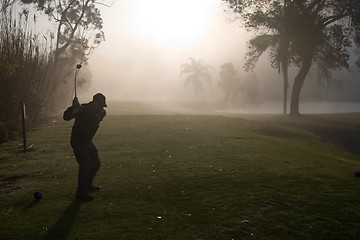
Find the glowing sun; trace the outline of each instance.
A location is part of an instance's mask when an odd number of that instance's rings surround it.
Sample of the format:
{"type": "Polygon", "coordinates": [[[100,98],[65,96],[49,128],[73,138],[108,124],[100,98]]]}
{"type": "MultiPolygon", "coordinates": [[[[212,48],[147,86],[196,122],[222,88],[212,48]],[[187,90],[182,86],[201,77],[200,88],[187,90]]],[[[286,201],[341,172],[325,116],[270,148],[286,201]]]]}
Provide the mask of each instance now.
{"type": "Polygon", "coordinates": [[[211,21],[211,17],[214,6],[214,3],[219,0],[151,0],[133,0],[131,10],[132,23],[135,30],[149,39],[159,44],[177,46],[183,46],[197,41],[208,29],[211,21]]]}

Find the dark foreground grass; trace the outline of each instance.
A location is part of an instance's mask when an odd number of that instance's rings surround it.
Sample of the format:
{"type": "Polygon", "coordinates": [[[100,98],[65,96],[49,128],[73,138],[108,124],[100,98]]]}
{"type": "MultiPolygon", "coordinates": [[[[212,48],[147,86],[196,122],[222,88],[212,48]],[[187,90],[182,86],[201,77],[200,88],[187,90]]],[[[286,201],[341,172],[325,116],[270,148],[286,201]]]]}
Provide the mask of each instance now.
{"type": "Polygon", "coordinates": [[[72,124],[59,119],[32,131],[28,139],[35,144],[27,154],[21,153],[18,141],[0,145],[0,185],[1,215],[0,223],[1,239],[208,239],[360,239],[360,179],[354,177],[354,171],[360,168],[360,157],[347,152],[305,130],[235,118],[213,116],[177,115],[161,115],[111,116],[106,117],[94,141],[98,147],[103,165],[95,181],[102,186],[101,192],[97,193],[95,201],[83,204],[74,201],[77,177],[77,165],[68,142],[72,124]],[[43,192],[43,200],[33,201],[32,193],[37,190],[43,192]]]}

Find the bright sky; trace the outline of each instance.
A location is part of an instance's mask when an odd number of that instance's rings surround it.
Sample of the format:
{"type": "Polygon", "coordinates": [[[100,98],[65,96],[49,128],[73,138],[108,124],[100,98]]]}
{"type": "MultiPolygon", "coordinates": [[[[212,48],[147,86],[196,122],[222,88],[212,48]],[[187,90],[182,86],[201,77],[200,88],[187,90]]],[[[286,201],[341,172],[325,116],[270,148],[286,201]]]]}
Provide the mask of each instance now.
{"type": "Polygon", "coordinates": [[[112,98],[168,100],[177,96],[179,90],[184,91],[184,79],[179,76],[181,64],[187,62],[189,57],[203,60],[208,64],[213,66],[216,75],[221,64],[231,61],[241,67],[246,47],[246,33],[239,27],[239,23],[230,22],[228,17],[222,9],[220,0],[116,0],[111,8],[101,8],[104,24],[106,39],[95,52],[89,61],[94,81],[90,91],[104,91],[112,98]]]}
{"type": "Polygon", "coordinates": [[[151,1],[145,0],[137,0],[131,2],[130,9],[130,21],[131,25],[136,31],[155,43],[176,47],[188,45],[197,41],[209,30],[214,9],[218,6],[218,0],[164,0],[155,0],[151,1]]]}
{"type": "MultiPolygon", "coordinates": [[[[214,96],[216,90],[221,91],[217,87],[217,83],[219,76],[219,66],[229,61],[233,63],[241,77],[246,77],[246,73],[242,71],[247,45],[247,40],[254,35],[240,28],[241,23],[231,21],[229,15],[224,10],[221,0],[114,0],[113,5],[109,8],[99,5],[104,23],[104,29],[106,39],[93,54],[88,62],[92,77],[92,83],[87,92],[80,91],[80,102],[89,101],[94,93],[103,92],[109,100],[168,100],[194,100],[194,94],[191,88],[184,89],[184,76],[180,77],[180,65],[187,62],[189,57],[202,60],[213,67],[213,83],[211,89],[207,89],[209,96],[214,96]]],[[[275,95],[281,98],[282,94],[282,80],[276,69],[270,68],[268,54],[263,54],[255,70],[261,82],[260,90],[265,97],[275,95]]],[[[358,77],[347,73],[339,72],[336,78],[345,79],[343,90],[357,97],[359,86],[358,77]]],[[[46,23],[48,18],[43,15],[37,30],[48,27],[46,23]]],[[[307,80],[301,93],[304,94],[304,88],[312,89],[314,84],[307,80]]],[[[290,78],[290,86],[295,75],[295,71],[290,78]]],[[[220,98],[224,97],[222,92],[220,92],[220,98]]]]}

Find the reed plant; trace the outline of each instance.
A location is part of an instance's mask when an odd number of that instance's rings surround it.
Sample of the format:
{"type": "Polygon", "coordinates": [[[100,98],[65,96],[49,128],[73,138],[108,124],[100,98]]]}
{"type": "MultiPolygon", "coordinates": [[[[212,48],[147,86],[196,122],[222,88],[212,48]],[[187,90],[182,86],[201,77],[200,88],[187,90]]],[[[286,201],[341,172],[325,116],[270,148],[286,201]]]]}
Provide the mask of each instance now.
{"type": "Polygon", "coordinates": [[[36,16],[31,21],[29,17],[29,12],[25,10],[17,16],[12,8],[3,9],[0,13],[0,86],[1,90],[0,95],[0,106],[1,110],[0,121],[0,143],[6,141],[15,137],[19,131],[20,125],[20,107],[23,101],[26,103],[27,113],[27,120],[29,127],[38,119],[42,117],[44,112],[45,98],[47,90],[44,85],[49,76],[49,70],[52,60],[52,56],[49,45],[46,41],[41,41],[39,35],[33,32],[30,24],[36,24],[36,16]]]}

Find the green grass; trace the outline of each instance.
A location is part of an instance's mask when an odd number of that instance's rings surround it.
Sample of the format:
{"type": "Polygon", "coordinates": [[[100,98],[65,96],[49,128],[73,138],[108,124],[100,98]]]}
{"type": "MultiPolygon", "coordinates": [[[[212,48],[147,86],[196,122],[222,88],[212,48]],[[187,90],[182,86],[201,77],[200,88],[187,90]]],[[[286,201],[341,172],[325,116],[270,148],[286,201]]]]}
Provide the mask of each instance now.
{"type": "Polygon", "coordinates": [[[110,115],[105,118],[94,141],[98,148],[103,163],[95,181],[103,187],[93,202],[81,204],[73,201],[77,182],[77,165],[69,144],[69,136],[72,124],[60,119],[32,130],[28,137],[34,145],[26,155],[20,151],[20,142],[9,142],[0,146],[0,223],[1,239],[208,239],[360,239],[360,179],[354,177],[354,171],[360,168],[360,157],[349,153],[305,130],[229,117],[173,114],[175,115],[110,115]],[[44,198],[37,202],[33,200],[32,193],[40,189],[44,198]]]}

